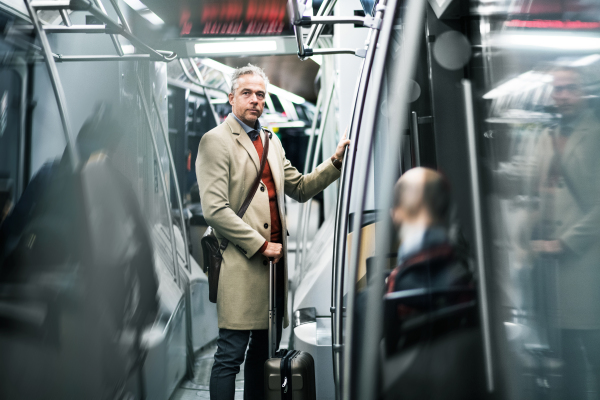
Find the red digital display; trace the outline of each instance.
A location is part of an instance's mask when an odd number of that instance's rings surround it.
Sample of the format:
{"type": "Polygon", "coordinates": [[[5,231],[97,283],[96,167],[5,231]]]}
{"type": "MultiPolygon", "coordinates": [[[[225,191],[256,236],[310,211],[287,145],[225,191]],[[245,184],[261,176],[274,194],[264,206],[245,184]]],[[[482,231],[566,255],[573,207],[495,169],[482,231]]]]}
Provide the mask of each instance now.
{"type": "Polygon", "coordinates": [[[180,9],[179,21],[180,37],[204,37],[211,36],[216,37],[241,36],[293,35],[293,28],[290,23],[287,11],[287,0],[203,0],[201,1],[187,1],[179,3],[180,9]]]}
{"type": "Polygon", "coordinates": [[[567,30],[589,30],[600,29],[600,22],[596,21],[592,22],[580,21],[579,20],[573,21],[549,20],[521,20],[513,19],[505,22],[505,27],[518,28],[550,29],[567,30]]]}

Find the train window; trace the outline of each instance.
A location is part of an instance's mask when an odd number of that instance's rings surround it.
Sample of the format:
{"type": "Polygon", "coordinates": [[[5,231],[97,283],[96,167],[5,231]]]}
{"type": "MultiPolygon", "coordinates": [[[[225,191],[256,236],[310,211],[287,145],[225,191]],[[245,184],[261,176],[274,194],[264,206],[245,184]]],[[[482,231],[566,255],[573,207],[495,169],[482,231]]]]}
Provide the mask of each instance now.
{"type": "Polygon", "coordinates": [[[280,113],[284,113],[285,111],[283,106],[278,96],[272,93],[269,93],[269,95],[273,103],[274,109],[274,111],[280,113]]]}
{"type": "Polygon", "coordinates": [[[20,195],[24,177],[23,163],[24,129],[22,125],[24,112],[23,101],[25,83],[24,78],[24,72],[16,68],[1,67],[0,72],[0,198],[0,222],[9,211],[20,195]]]}
{"type": "Polygon", "coordinates": [[[297,114],[299,119],[303,121],[306,121],[311,122],[308,118],[303,107],[299,104],[293,103],[297,114]]]}
{"type": "Polygon", "coordinates": [[[505,367],[507,391],[528,398],[585,398],[598,395],[600,363],[600,313],[599,268],[600,164],[597,158],[600,148],[599,82],[600,56],[597,48],[585,47],[582,42],[591,37],[584,27],[600,10],[597,3],[570,1],[563,3],[534,1],[501,23],[494,22],[482,17],[480,22],[484,55],[482,74],[474,74],[474,93],[482,93],[474,99],[476,129],[480,143],[478,156],[482,159],[482,179],[488,182],[482,190],[487,229],[484,238],[486,255],[490,261],[486,268],[490,287],[491,326],[501,339],[496,343],[498,362],[505,367]]]}

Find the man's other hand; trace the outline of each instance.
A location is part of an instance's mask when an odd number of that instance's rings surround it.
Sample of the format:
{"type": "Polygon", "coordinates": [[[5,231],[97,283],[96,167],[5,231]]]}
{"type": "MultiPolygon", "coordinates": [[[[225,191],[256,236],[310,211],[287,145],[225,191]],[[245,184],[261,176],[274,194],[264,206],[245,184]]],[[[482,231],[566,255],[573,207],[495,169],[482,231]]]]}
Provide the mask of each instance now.
{"type": "Polygon", "coordinates": [[[267,257],[272,258],[274,258],[274,263],[276,263],[282,258],[283,254],[283,249],[282,244],[276,243],[268,242],[267,247],[263,252],[262,254],[267,257]]]}
{"type": "Polygon", "coordinates": [[[335,154],[335,158],[340,161],[342,161],[343,160],[346,148],[350,143],[350,141],[347,137],[347,130],[346,130],[337,147],[335,154]]]}

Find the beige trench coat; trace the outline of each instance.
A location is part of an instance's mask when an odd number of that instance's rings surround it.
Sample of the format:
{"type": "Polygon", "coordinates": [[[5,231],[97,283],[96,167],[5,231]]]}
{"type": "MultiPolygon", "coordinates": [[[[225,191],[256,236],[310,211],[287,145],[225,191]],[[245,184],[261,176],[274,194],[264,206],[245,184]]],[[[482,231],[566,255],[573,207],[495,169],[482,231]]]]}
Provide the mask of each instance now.
{"type": "Polygon", "coordinates": [[[567,249],[558,259],[558,314],[560,327],[570,329],[600,329],[600,159],[600,123],[591,110],[583,112],[578,123],[566,143],[560,163],[563,175],[551,189],[549,183],[551,161],[555,154],[552,137],[559,134],[559,130],[547,130],[540,139],[537,152],[538,158],[536,164],[540,173],[540,217],[548,232],[549,239],[559,239],[567,249]]]}
{"type": "MultiPolygon", "coordinates": [[[[266,240],[270,239],[271,227],[268,192],[259,190],[241,220],[236,214],[246,197],[259,169],[259,157],[253,143],[234,117],[230,113],[225,122],[205,134],[200,141],[196,166],[196,170],[204,216],[208,224],[214,228],[218,239],[227,238],[231,242],[224,253],[220,276],[217,302],[218,328],[241,330],[268,329],[268,297],[269,275],[267,258],[257,252],[266,240]]],[[[267,159],[271,170],[277,193],[277,199],[282,227],[284,256],[287,252],[287,227],[284,208],[284,194],[300,202],[305,202],[339,178],[340,173],[329,158],[311,173],[303,176],[287,159],[280,141],[274,134],[270,140],[270,146],[267,159]]],[[[285,289],[285,304],[284,327],[290,325],[287,310],[287,265],[284,265],[285,289]]]]}

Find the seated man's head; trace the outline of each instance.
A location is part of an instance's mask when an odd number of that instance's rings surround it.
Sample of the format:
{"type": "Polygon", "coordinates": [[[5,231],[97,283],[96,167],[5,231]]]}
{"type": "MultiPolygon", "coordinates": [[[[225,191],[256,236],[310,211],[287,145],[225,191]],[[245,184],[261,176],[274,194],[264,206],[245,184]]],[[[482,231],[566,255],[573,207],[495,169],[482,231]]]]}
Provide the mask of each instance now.
{"type": "Polygon", "coordinates": [[[419,167],[405,172],[396,183],[394,193],[394,207],[391,212],[392,218],[395,226],[405,232],[414,229],[426,229],[432,226],[447,226],[450,208],[450,193],[448,184],[442,175],[435,170],[419,167]]]}
{"type": "Polygon", "coordinates": [[[267,88],[269,81],[266,75],[262,69],[249,63],[247,66],[236,69],[232,76],[232,81],[231,92],[229,95],[229,102],[232,106],[232,110],[235,116],[250,127],[254,127],[256,121],[262,114],[267,93],[267,88]]]}

